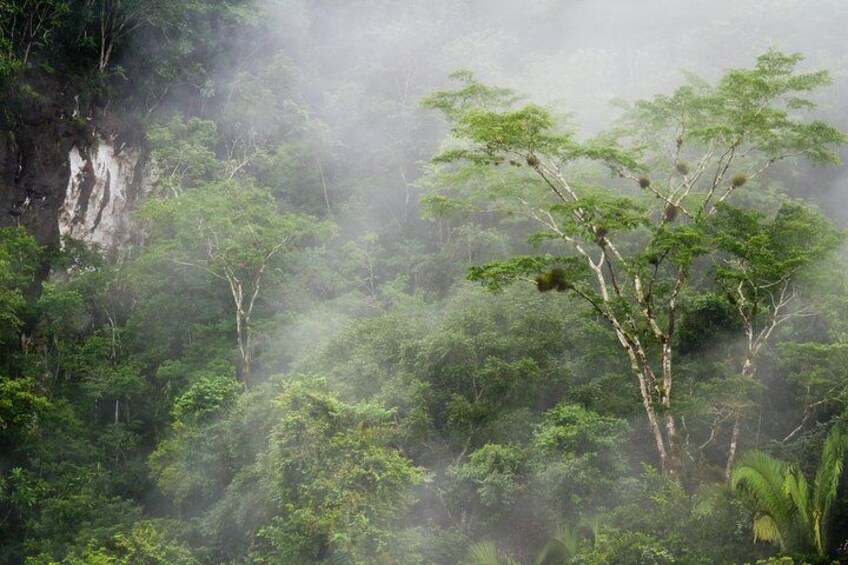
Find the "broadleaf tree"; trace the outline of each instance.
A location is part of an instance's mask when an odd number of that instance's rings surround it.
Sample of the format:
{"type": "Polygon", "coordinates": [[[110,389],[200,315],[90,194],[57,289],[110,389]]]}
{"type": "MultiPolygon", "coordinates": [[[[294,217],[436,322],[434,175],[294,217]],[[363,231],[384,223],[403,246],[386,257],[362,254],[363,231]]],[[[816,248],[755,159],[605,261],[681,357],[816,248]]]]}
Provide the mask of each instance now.
{"type": "Polygon", "coordinates": [[[235,328],[235,340],[238,353],[237,376],[246,387],[249,383],[253,356],[254,315],[264,287],[273,275],[282,273],[286,267],[285,256],[292,260],[297,251],[318,241],[329,227],[308,216],[280,210],[271,196],[266,191],[230,182],[204,184],[203,189],[190,190],[170,199],[148,203],[145,213],[153,228],[148,252],[152,259],[152,264],[164,267],[195,269],[224,284],[228,295],[235,328]]]}
{"type": "MultiPolygon", "coordinates": [[[[634,103],[614,129],[587,141],[579,140],[553,113],[533,104],[516,107],[516,98],[506,90],[487,87],[466,72],[455,75],[464,85],[458,90],[433,93],[423,104],[441,111],[452,125],[450,138],[434,161],[447,178],[471,178],[453,173],[456,162],[487,176],[490,188],[481,195],[506,204],[541,227],[533,239],[545,252],[532,256],[519,256],[472,267],[469,277],[495,289],[519,279],[535,283],[540,291],[568,291],[584,299],[611,328],[635,380],[661,466],[668,476],[679,476],[684,458],[674,401],[676,337],[684,318],[681,306],[688,295],[724,289],[743,322],[749,345],[737,362],[741,378],[753,379],[756,354],[775,328],[798,312],[795,279],[805,266],[826,256],[838,240],[838,234],[820,214],[785,197],[752,192],[750,186],[763,186],[766,173],[779,162],[799,157],[823,164],[838,162],[834,149],[845,137],[825,122],[803,120],[800,114],[814,106],[807,93],[830,82],[826,72],[800,73],[795,70],[802,57],[770,51],[759,57],[754,68],[730,70],[714,86],[692,76],[672,94],[634,103]],[[497,182],[492,182],[491,167],[509,163],[497,182]],[[795,230],[802,227],[803,240],[814,245],[799,245],[795,230]],[[604,170],[612,173],[612,180],[604,180],[604,170]]],[[[731,469],[738,438],[741,409],[737,412],[727,468],[731,469]]]]}

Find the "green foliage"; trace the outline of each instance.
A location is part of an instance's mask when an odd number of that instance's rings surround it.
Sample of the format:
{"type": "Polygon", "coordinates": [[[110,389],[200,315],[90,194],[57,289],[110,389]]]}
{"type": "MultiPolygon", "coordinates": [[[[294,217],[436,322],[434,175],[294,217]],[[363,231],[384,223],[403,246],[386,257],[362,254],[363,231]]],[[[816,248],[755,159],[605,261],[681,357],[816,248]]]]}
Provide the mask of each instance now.
{"type": "Polygon", "coordinates": [[[0,228],[0,318],[3,328],[0,332],[0,342],[10,339],[15,329],[21,325],[20,311],[25,304],[24,293],[34,281],[33,277],[38,266],[41,250],[33,238],[29,236],[23,228],[0,228]]]}
{"type": "MultiPolygon", "coordinates": [[[[651,100],[636,103],[628,122],[634,139],[655,139],[671,131],[679,131],[681,125],[685,127],[681,136],[682,144],[712,142],[733,148],[752,147],[763,153],[766,159],[781,159],[790,154],[800,154],[816,162],[838,162],[831,145],[844,142],[844,136],[836,129],[819,121],[804,123],[796,119],[797,110],[815,107],[805,94],[831,82],[827,72],[797,73],[796,68],[803,57],[797,54],[788,55],[772,50],[758,57],[753,69],[732,69],[713,88],[698,79],[691,78],[689,83],[668,96],[660,95],[651,100]]],[[[665,140],[669,147],[677,141],[675,136],[665,140]]]]}
{"type": "Polygon", "coordinates": [[[158,190],[165,194],[178,193],[183,189],[195,187],[201,182],[215,179],[221,168],[215,152],[218,142],[217,125],[213,121],[194,118],[185,121],[176,116],[166,123],[152,126],[147,131],[147,138],[151,148],[151,154],[158,172],[156,182],[158,190]]]}
{"type": "Polygon", "coordinates": [[[732,488],[745,494],[758,513],[753,522],[754,538],[778,544],[782,551],[813,549],[819,558],[825,558],[830,550],[829,538],[830,516],[837,493],[848,448],[848,437],[840,423],[831,430],[824,443],[821,456],[812,485],[808,483],[801,469],[793,464],[787,464],[759,451],[747,452],[740,460],[733,472],[731,479],[732,488]]]}
{"type": "Polygon", "coordinates": [[[156,252],[168,254],[167,258],[179,262],[195,262],[213,275],[228,270],[248,282],[262,267],[271,270],[264,262],[275,249],[294,247],[315,234],[317,226],[307,217],[291,213],[281,214],[268,194],[260,189],[238,186],[234,183],[219,183],[205,186],[203,190],[189,191],[177,197],[158,202],[149,202],[145,213],[153,225],[151,237],[156,252]]]}
{"type": "MultiPolygon", "coordinates": [[[[394,527],[406,508],[412,488],[423,480],[423,470],[414,466],[395,446],[397,431],[390,412],[372,403],[346,404],[334,396],[320,379],[302,378],[290,383],[267,385],[242,395],[228,411],[219,410],[216,419],[180,421],[173,438],[162,443],[150,462],[161,488],[184,508],[198,517],[200,531],[210,552],[220,559],[243,558],[248,551],[253,562],[316,562],[331,558],[359,563],[393,562],[396,557],[414,549],[394,527]]],[[[188,394],[196,400],[195,389],[207,390],[209,378],[201,378],[188,394]]]]}
{"type": "MultiPolygon", "coordinates": [[[[781,343],[780,360],[787,373],[787,380],[801,390],[807,391],[812,402],[818,402],[825,399],[836,414],[843,412],[845,404],[844,371],[848,347],[840,337],[830,342],[824,343],[816,341],[801,343],[781,343]]],[[[840,315],[834,309],[831,314],[840,315]]]]}
{"type": "Polygon", "coordinates": [[[520,563],[513,559],[503,552],[492,542],[481,542],[472,545],[469,549],[467,557],[464,563],[468,565],[517,565],[520,563]]]}
{"type": "Polygon", "coordinates": [[[688,564],[733,563],[757,553],[756,549],[744,538],[747,533],[745,526],[749,518],[730,496],[726,489],[719,485],[703,484],[691,494],[678,484],[662,477],[655,471],[648,469],[640,479],[623,479],[620,483],[620,502],[602,517],[591,544],[582,548],[572,562],[597,564],[606,563],[684,563],[688,564]]]}
{"type": "Polygon", "coordinates": [[[195,376],[192,383],[174,402],[173,413],[176,425],[195,425],[214,418],[233,404],[237,396],[239,386],[231,377],[210,373],[203,373],[195,376]]]}
{"type": "Polygon", "coordinates": [[[720,206],[708,229],[712,235],[718,250],[731,254],[733,258],[716,267],[716,274],[720,285],[726,288],[735,288],[740,284],[752,300],[757,300],[756,293],[761,289],[776,285],[829,255],[841,240],[841,235],[827,218],[818,212],[802,204],[789,201],[782,204],[772,220],[766,219],[763,213],[724,205],[720,206]]]}
{"type": "Polygon", "coordinates": [[[577,529],[560,524],[557,527],[551,537],[534,558],[533,565],[553,565],[557,563],[566,563],[579,552],[582,540],[580,534],[577,529]]]}
{"type": "Polygon", "coordinates": [[[734,332],[738,331],[740,323],[738,319],[738,314],[731,299],[727,295],[714,292],[708,292],[689,297],[687,295],[682,306],[683,320],[677,336],[681,353],[685,355],[696,354],[713,345],[718,341],[734,332]]]}
{"type": "Polygon", "coordinates": [[[791,557],[787,556],[780,557],[774,557],[766,559],[761,559],[756,561],[753,565],[807,565],[807,562],[801,562],[797,561],[791,557]]]}
{"type": "Polygon", "coordinates": [[[590,241],[605,237],[613,233],[631,231],[650,224],[647,208],[640,202],[632,198],[611,194],[609,190],[604,187],[585,186],[581,192],[580,202],[557,203],[549,207],[551,211],[556,213],[561,222],[566,234],[575,235],[580,234],[590,241]],[[592,226],[591,232],[581,233],[588,226],[592,226]],[[575,221],[576,214],[581,218],[575,221]]]}
{"type": "Polygon", "coordinates": [[[39,420],[50,407],[50,401],[39,392],[31,379],[1,379],[0,384],[0,445],[11,447],[25,443],[26,437],[36,433],[39,420]]]}
{"type": "Polygon", "coordinates": [[[760,513],[755,519],[753,526],[755,540],[763,540],[778,544],[782,550],[786,550],[788,543],[794,543],[793,514],[795,510],[793,500],[784,489],[787,468],[786,464],[771,457],[765,453],[753,451],[745,454],[740,460],[732,476],[732,487],[737,489],[739,485],[744,485],[745,491],[751,494],[760,513]]]}
{"type": "MultiPolygon", "coordinates": [[[[498,548],[496,543],[489,541],[475,543],[469,547],[464,563],[468,565],[519,565],[523,563],[535,565],[553,565],[576,562],[572,560],[579,552],[582,539],[577,529],[559,525],[547,541],[531,560],[522,561],[516,560],[507,553],[498,548]]],[[[585,561],[576,561],[582,563],[585,561]]]]}
{"type": "Polygon", "coordinates": [[[508,89],[488,86],[476,80],[473,74],[467,70],[459,70],[452,73],[449,78],[463,82],[463,87],[454,91],[445,91],[434,93],[421,103],[426,107],[436,109],[444,113],[451,119],[460,119],[467,111],[481,107],[487,107],[495,109],[499,109],[511,106],[516,100],[515,95],[508,89]]]}
{"type": "Polygon", "coordinates": [[[33,56],[53,46],[57,36],[66,23],[72,7],[68,2],[60,0],[16,0],[4,3],[0,10],[0,81],[18,69],[30,63],[33,56]]]}
{"type": "Polygon", "coordinates": [[[467,461],[456,467],[453,472],[460,483],[467,483],[473,490],[490,521],[496,519],[501,512],[509,508],[522,493],[526,465],[525,456],[518,447],[507,445],[487,444],[471,453],[467,461]]]}
{"type": "Polygon", "coordinates": [[[580,144],[548,111],[532,104],[514,108],[515,100],[505,100],[499,107],[473,106],[465,88],[424,101],[446,115],[452,127],[447,149],[434,158],[436,174],[453,166],[469,173],[443,176],[459,185],[450,190],[461,193],[470,176],[505,161],[529,167],[529,173],[489,174],[484,190],[465,188],[466,199],[514,200],[500,212],[521,215],[542,228],[529,242],[557,249],[556,254],[533,257],[518,256],[470,268],[469,277],[496,291],[516,280],[534,281],[541,292],[555,290],[577,294],[614,330],[623,354],[630,362],[664,472],[680,475],[683,460],[675,425],[676,353],[681,304],[697,302],[697,295],[725,291],[749,344],[742,354],[728,352],[728,361],[740,364],[740,372],[747,380],[754,376],[755,359],[776,328],[791,317],[786,311],[795,296],[802,269],[827,259],[841,239],[829,220],[800,204],[786,200],[769,223],[759,211],[731,206],[728,201],[778,161],[803,155],[814,162],[836,162],[835,148],[845,137],[830,125],[798,120],[797,110],[812,107],[800,95],[828,83],[827,73],[796,73],[800,57],[771,51],[760,57],[752,70],[730,70],[715,86],[693,79],[671,95],[637,103],[615,130],[580,144]],[[597,186],[602,169],[639,185],[637,193],[613,181],[597,186]],[[714,285],[699,275],[709,262],[715,265],[714,285]],[[491,184],[510,185],[514,190],[487,189],[491,184]]]}
{"type": "Polygon", "coordinates": [[[320,223],[305,215],[294,213],[281,213],[273,199],[266,191],[230,181],[206,185],[201,189],[191,190],[167,200],[148,202],[144,212],[151,227],[151,241],[145,259],[157,274],[163,270],[194,271],[203,275],[226,298],[235,330],[235,340],[238,353],[237,376],[245,386],[249,385],[254,349],[253,337],[255,324],[251,320],[271,281],[279,284],[285,275],[292,272],[298,252],[316,243],[332,229],[330,223],[320,223]]]}
{"type": "Polygon", "coordinates": [[[481,298],[472,294],[459,296],[453,307],[444,314],[444,322],[415,344],[413,363],[409,366],[413,376],[427,385],[425,400],[432,424],[459,454],[465,446],[480,447],[487,440],[497,442],[499,437],[509,437],[510,415],[519,420],[524,419],[520,407],[556,390],[551,378],[556,376],[556,348],[562,345],[562,312],[544,315],[545,303],[528,294],[511,293],[501,299],[502,306],[494,309],[481,298]]]}
{"type": "Polygon", "coordinates": [[[569,404],[560,404],[544,414],[533,435],[532,442],[532,465],[536,473],[540,492],[548,492],[558,509],[558,514],[569,513],[578,514],[584,501],[592,500],[602,504],[605,499],[611,501],[617,482],[627,469],[627,461],[623,454],[624,443],[627,426],[625,422],[617,418],[602,416],[577,405],[569,404]]]}
{"type": "MultiPolygon", "coordinates": [[[[550,279],[555,271],[559,273],[558,280],[563,281],[580,281],[586,278],[588,273],[584,264],[576,258],[558,258],[550,256],[519,256],[482,265],[469,267],[468,280],[482,282],[488,290],[496,292],[504,289],[505,285],[544,272],[539,277],[546,277],[550,279]]],[[[552,280],[540,280],[537,276],[535,280],[540,291],[551,289],[552,280]]]]}
{"type": "MultiPolygon", "coordinates": [[[[456,40],[443,30],[457,15],[468,32],[490,13],[444,0],[402,6],[375,2],[87,0],[13,0],[0,4],[0,83],[6,96],[0,149],[25,173],[66,142],[85,146],[89,129],[150,154],[144,176],[155,188],[138,203],[143,225],[137,246],[105,251],[74,240],[45,255],[21,229],[0,229],[0,562],[37,564],[240,563],[723,563],[755,561],[766,549],[751,542],[780,530],[713,481],[738,407],[760,402],[756,442],[783,438],[786,452],[810,450],[808,428],[846,407],[843,285],[832,253],[842,236],[813,208],[773,194],[785,185],[796,195],[810,184],[806,170],[776,167],[797,157],[833,163],[842,135],[826,123],[802,119],[827,75],[798,72],[799,56],[768,52],[751,69],[731,70],[713,85],[693,79],[672,94],[637,103],[612,131],[586,140],[555,112],[457,71],[458,89],[429,95],[424,106],[444,113],[454,129],[422,179],[417,176],[437,128],[412,103],[459,50],[490,76],[502,74],[490,52],[511,43],[502,35],[472,34],[456,40]],[[761,356],[763,384],[738,376],[739,331],[768,329],[783,289],[828,311],[783,324],[761,356]],[[684,469],[673,482],[652,471],[634,479],[631,468],[653,457],[637,411],[654,401],[663,428],[676,423],[684,469]],[[613,353],[622,342],[641,344],[645,367],[660,371],[664,344],[673,349],[675,401],[666,407],[661,377],[638,398],[626,356],[613,353]],[[399,47],[349,63],[345,57],[390,36],[399,47]],[[469,277],[497,295],[457,280],[468,263],[469,277]]],[[[827,525],[845,513],[838,489],[844,439],[826,444],[823,462],[810,485],[796,466],[781,466],[781,491],[791,507],[792,522],[808,547],[829,545],[827,525]]],[[[534,1],[508,12],[523,23],[561,15],[558,3],[534,1]]],[[[551,68],[570,77],[575,65],[543,60],[530,45],[525,79],[551,68]]],[[[568,55],[602,74],[605,53],[568,55]]],[[[634,72],[652,45],[649,39],[627,59],[634,72]]],[[[753,419],[743,415],[742,447],[753,442],[753,419]]],[[[28,226],[41,215],[33,206],[17,219],[28,226]]],[[[41,188],[24,179],[21,186],[37,198],[41,188]]],[[[809,10],[793,0],[784,9],[809,10]]]]}
{"type": "MultiPolygon", "coordinates": [[[[237,395],[241,388],[231,376],[223,375],[211,368],[194,372],[185,377],[188,382],[179,386],[183,392],[174,399],[171,410],[174,420],[172,436],[159,442],[148,461],[150,472],[160,489],[171,498],[176,506],[200,514],[224,496],[227,488],[245,461],[256,457],[270,428],[272,416],[267,408],[270,399],[258,395],[267,395],[268,391],[265,387],[250,395],[237,395]],[[252,403],[253,414],[248,418],[244,415],[245,405],[252,403]]],[[[180,371],[181,367],[169,367],[169,370],[180,371]]]]}
{"type": "Polygon", "coordinates": [[[22,472],[23,481],[17,480],[13,472],[9,482],[13,489],[13,512],[23,518],[29,537],[27,541],[27,555],[40,556],[38,563],[46,559],[59,560],[68,553],[81,541],[99,545],[107,543],[115,535],[130,528],[132,524],[140,519],[140,508],[129,501],[105,493],[110,487],[109,478],[104,469],[93,466],[83,466],[66,463],[62,465],[53,463],[52,468],[45,466],[44,470],[49,472],[46,478],[38,480],[30,474],[22,472]]]}
{"type": "Polygon", "coordinates": [[[283,416],[270,433],[268,451],[260,458],[263,479],[274,502],[283,512],[259,533],[268,548],[261,553],[278,561],[309,563],[330,559],[348,559],[358,563],[390,562],[404,549],[393,546],[390,526],[407,502],[408,489],[423,479],[422,470],[415,467],[392,445],[394,431],[390,412],[372,404],[345,405],[328,394],[322,384],[307,381],[293,384],[277,401],[283,416]]]}
{"type": "Polygon", "coordinates": [[[517,109],[510,108],[519,100],[510,91],[480,84],[470,73],[463,71],[450,75],[465,84],[462,88],[451,92],[438,92],[423,100],[423,106],[438,110],[454,123],[452,131],[458,143],[434,157],[434,163],[444,163],[464,159],[476,164],[499,164],[505,162],[518,166],[525,165],[537,170],[542,165],[541,156],[553,156],[565,162],[585,158],[632,168],[639,167],[631,157],[614,145],[593,142],[583,145],[577,144],[572,134],[558,125],[549,111],[530,103],[517,109]]]}
{"type": "Polygon", "coordinates": [[[107,547],[98,547],[94,544],[76,550],[60,561],[33,559],[27,561],[27,565],[133,565],[141,563],[148,565],[198,565],[202,562],[194,556],[190,548],[172,539],[163,531],[170,524],[139,520],[128,532],[115,535],[110,541],[107,547]]]}

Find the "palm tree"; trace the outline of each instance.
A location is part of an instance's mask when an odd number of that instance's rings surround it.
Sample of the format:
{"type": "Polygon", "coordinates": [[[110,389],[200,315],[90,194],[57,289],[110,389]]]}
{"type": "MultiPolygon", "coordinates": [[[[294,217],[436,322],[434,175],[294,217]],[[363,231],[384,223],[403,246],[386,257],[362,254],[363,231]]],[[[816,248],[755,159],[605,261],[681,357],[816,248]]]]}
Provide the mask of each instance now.
{"type": "Polygon", "coordinates": [[[582,540],[581,536],[577,529],[562,525],[558,525],[546,544],[542,548],[538,553],[533,561],[533,565],[551,565],[567,563],[569,559],[577,553],[582,540]]]}
{"type": "MultiPolygon", "coordinates": [[[[584,539],[577,529],[560,524],[555,529],[553,533],[545,544],[533,559],[532,565],[558,565],[567,563],[578,551],[580,546],[584,539]]],[[[499,549],[496,544],[490,541],[485,541],[472,545],[469,549],[465,563],[469,565],[521,565],[521,562],[514,559],[499,549]]],[[[592,535],[596,536],[599,525],[597,520],[583,520],[584,527],[589,528],[592,535]]]]}
{"type": "Polygon", "coordinates": [[[496,544],[490,541],[475,543],[469,549],[466,563],[469,565],[521,565],[516,561],[499,549],[496,544]]]}
{"type": "Polygon", "coordinates": [[[753,523],[754,539],[778,544],[781,550],[813,548],[819,557],[825,557],[828,549],[828,525],[831,507],[836,497],[848,444],[848,437],[842,425],[838,424],[832,428],[823,446],[821,459],[811,488],[798,465],[788,464],[760,451],[750,451],[740,458],[731,476],[731,488],[737,492],[743,492],[756,508],[757,514],[753,523]]]}
{"type": "Polygon", "coordinates": [[[824,443],[821,459],[814,480],[811,520],[815,543],[819,555],[824,555],[828,547],[828,525],[831,507],[836,498],[846,453],[848,449],[848,435],[841,425],[836,425],[824,443]]]}
{"type": "Polygon", "coordinates": [[[741,490],[748,496],[758,511],[753,523],[754,540],[775,543],[779,545],[781,551],[786,551],[790,541],[794,536],[794,507],[791,500],[784,491],[784,486],[787,467],[786,463],[776,459],[761,451],[750,451],[741,456],[731,476],[731,488],[737,492],[741,490]]]}

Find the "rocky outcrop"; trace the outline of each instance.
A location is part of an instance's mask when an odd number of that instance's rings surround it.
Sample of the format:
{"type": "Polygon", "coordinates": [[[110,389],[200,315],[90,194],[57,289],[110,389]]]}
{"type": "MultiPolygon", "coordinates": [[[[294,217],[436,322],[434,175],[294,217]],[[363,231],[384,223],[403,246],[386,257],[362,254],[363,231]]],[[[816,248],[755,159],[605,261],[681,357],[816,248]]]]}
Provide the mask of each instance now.
{"type": "Polygon", "coordinates": [[[91,101],[81,104],[80,97],[69,84],[52,75],[34,72],[27,76],[28,87],[9,87],[2,92],[6,102],[4,112],[0,112],[0,227],[22,225],[43,246],[57,246],[65,236],[96,244],[108,250],[118,249],[132,240],[131,212],[142,191],[142,151],[130,146],[116,134],[102,132],[110,129],[108,116],[95,109],[91,101]]]}
{"type": "Polygon", "coordinates": [[[42,245],[54,245],[59,242],[58,213],[64,201],[69,175],[68,156],[72,147],[86,145],[89,137],[87,122],[74,117],[74,94],[66,90],[67,86],[50,77],[38,77],[37,87],[14,89],[10,92],[3,92],[5,107],[0,119],[0,226],[21,225],[42,245]],[[36,94],[36,92],[49,92],[50,96],[36,94]]]}
{"type": "Polygon", "coordinates": [[[60,235],[99,245],[106,249],[118,248],[132,242],[136,231],[132,219],[132,210],[144,190],[142,159],[138,150],[117,145],[115,139],[98,137],[89,147],[72,146],[68,155],[69,177],[62,205],[58,215],[58,227],[60,235]]]}

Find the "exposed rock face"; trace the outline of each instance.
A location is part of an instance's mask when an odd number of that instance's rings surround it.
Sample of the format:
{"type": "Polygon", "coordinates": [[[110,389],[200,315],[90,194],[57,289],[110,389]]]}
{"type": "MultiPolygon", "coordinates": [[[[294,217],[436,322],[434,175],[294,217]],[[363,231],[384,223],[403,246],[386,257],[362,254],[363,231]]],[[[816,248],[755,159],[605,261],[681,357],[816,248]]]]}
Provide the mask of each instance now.
{"type": "MultiPolygon", "coordinates": [[[[0,90],[0,95],[4,100],[4,111],[0,113],[0,227],[21,225],[43,246],[58,246],[62,235],[97,244],[107,250],[114,250],[130,242],[132,237],[131,212],[143,189],[141,151],[128,146],[117,133],[106,135],[98,132],[119,130],[123,120],[96,109],[93,100],[83,102],[70,83],[55,75],[30,69],[24,78],[31,88],[27,89],[8,84],[0,90]]],[[[44,264],[45,274],[50,267],[44,264]]]]}
{"type": "Polygon", "coordinates": [[[45,80],[43,86],[46,92],[55,93],[53,97],[11,96],[4,92],[6,111],[0,120],[0,226],[21,225],[42,245],[55,245],[59,242],[58,211],[63,203],[68,182],[68,155],[72,146],[85,144],[88,136],[85,120],[72,119],[74,100],[59,80],[45,80]]]}
{"type": "Polygon", "coordinates": [[[131,217],[132,210],[143,190],[143,169],[139,152],[132,148],[117,147],[114,139],[97,138],[88,148],[71,147],[68,158],[69,178],[62,205],[58,215],[58,227],[60,235],[100,245],[103,249],[112,249],[123,246],[132,240],[135,231],[131,217]]]}

